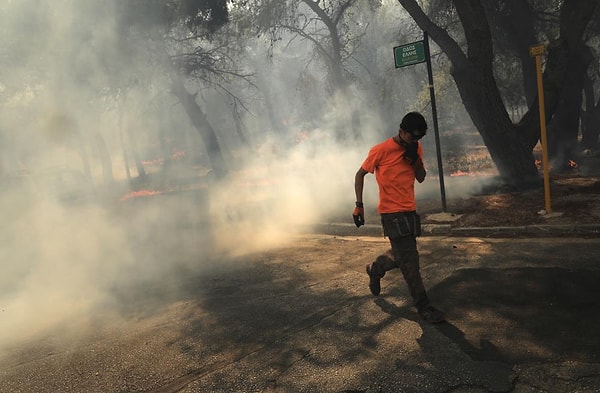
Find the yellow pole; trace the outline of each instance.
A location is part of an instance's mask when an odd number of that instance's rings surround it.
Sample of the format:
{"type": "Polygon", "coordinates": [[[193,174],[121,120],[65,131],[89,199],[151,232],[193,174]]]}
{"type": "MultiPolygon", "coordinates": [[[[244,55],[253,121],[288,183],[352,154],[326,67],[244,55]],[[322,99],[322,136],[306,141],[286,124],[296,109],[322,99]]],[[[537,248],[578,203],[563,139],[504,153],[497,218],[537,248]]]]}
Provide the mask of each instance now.
{"type": "Polygon", "coordinates": [[[547,214],[551,213],[550,185],[549,180],[549,172],[548,151],[546,127],[543,85],[541,61],[541,53],[535,54],[537,77],[538,96],[539,106],[539,111],[541,134],[542,156],[545,202],[545,209],[547,214]]]}

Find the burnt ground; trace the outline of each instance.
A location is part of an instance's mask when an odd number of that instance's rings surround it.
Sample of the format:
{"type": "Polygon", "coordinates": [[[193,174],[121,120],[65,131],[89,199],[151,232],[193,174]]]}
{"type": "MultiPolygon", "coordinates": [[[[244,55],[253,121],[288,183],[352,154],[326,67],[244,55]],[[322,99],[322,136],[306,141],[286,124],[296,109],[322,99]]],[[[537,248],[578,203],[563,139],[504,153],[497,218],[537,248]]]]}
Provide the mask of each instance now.
{"type": "MultiPolygon", "coordinates": [[[[600,224],[600,176],[583,176],[577,173],[551,177],[550,188],[550,202],[553,213],[563,213],[556,217],[547,217],[539,213],[545,206],[545,193],[543,187],[519,192],[507,192],[501,188],[491,189],[481,194],[447,200],[447,212],[461,216],[457,220],[452,222],[452,227],[479,227],[512,226],[539,224],[571,225],[578,224],[600,224]]],[[[440,212],[440,199],[418,201],[418,210],[426,223],[428,214],[440,212]]]]}
{"type": "MultiPolygon", "coordinates": [[[[471,183],[477,183],[479,175],[482,184],[480,191],[463,197],[447,197],[447,212],[461,216],[451,223],[456,228],[533,225],[540,224],[561,225],[600,224],[600,155],[578,156],[576,167],[560,172],[550,172],[550,203],[552,212],[562,214],[550,216],[539,214],[546,204],[546,198],[543,183],[538,187],[527,190],[514,191],[498,183],[490,182],[491,176],[483,177],[479,174],[489,172],[491,168],[489,160],[478,159],[474,165],[465,157],[448,161],[450,171],[471,177],[471,183]],[[460,169],[466,165],[466,171],[460,169]]],[[[418,200],[418,210],[427,223],[427,215],[441,212],[441,197],[435,199],[418,200]]],[[[544,176],[540,168],[540,177],[544,176]]]]}

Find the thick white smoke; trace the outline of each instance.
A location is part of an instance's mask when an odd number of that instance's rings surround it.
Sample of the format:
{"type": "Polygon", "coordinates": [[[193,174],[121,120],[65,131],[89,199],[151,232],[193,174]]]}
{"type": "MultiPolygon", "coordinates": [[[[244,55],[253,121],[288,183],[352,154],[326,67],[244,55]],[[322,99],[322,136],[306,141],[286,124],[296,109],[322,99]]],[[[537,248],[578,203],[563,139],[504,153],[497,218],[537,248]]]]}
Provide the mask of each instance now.
{"type": "MultiPolygon", "coordinates": [[[[0,233],[0,349],[43,334],[83,332],[94,324],[120,318],[128,296],[150,284],[176,280],[183,268],[199,273],[214,266],[216,258],[286,244],[299,229],[332,217],[349,217],[354,203],[353,177],[371,145],[394,134],[405,108],[400,108],[394,121],[379,118],[359,89],[350,89],[351,97],[328,97],[323,82],[326,78],[317,64],[298,64],[298,50],[311,54],[304,43],[295,43],[290,52],[268,62],[257,55],[250,68],[260,70],[277,104],[277,119],[285,130],[285,136],[265,128],[268,118],[264,98],[255,92],[237,91],[249,109],[239,117],[248,141],[242,140],[236,130],[231,101],[213,92],[201,91],[197,98],[215,129],[233,172],[221,183],[209,181],[210,164],[202,140],[171,90],[164,73],[141,48],[150,40],[140,40],[137,50],[126,50],[117,26],[117,14],[112,1],[84,2],[61,0],[50,2],[0,0],[0,214],[4,219],[0,233]],[[361,115],[358,127],[364,139],[361,143],[340,142],[336,137],[340,119],[352,119],[357,112],[361,115]],[[147,176],[142,178],[135,162],[142,164],[147,176]],[[324,111],[326,115],[315,119],[314,110],[324,111]]],[[[405,78],[402,82],[404,97],[415,96],[421,85],[405,78]]],[[[388,54],[378,54],[380,69],[392,69],[391,41],[388,54]]],[[[366,198],[376,204],[376,187],[372,176],[367,179],[366,198]]],[[[437,190],[437,184],[429,180],[420,190],[437,190]]]]}

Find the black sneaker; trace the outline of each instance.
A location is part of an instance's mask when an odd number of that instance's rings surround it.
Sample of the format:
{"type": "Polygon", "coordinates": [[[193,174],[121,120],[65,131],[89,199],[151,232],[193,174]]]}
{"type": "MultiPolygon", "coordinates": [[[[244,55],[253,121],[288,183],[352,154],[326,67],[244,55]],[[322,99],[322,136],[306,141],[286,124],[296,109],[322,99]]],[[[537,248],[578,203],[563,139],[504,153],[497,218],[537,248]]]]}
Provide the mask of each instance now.
{"type": "Polygon", "coordinates": [[[380,293],[381,289],[380,285],[380,281],[381,277],[375,274],[372,270],[372,266],[373,265],[369,264],[366,267],[366,271],[369,276],[370,279],[369,284],[369,288],[371,292],[374,296],[378,296],[380,293]]]}
{"type": "Polygon", "coordinates": [[[439,323],[445,321],[445,314],[441,311],[434,308],[433,306],[429,305],[422,309],[418,310],[419,316],[424,320],[430,323],[439,323]]]}

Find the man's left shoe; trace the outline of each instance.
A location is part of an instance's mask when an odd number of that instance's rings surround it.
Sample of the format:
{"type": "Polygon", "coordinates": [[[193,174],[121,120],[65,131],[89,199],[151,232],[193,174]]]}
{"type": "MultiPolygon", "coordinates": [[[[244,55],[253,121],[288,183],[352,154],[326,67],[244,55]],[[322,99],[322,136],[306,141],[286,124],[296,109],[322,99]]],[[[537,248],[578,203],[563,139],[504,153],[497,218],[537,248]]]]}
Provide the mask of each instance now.
{"type": "Polygon", "coordinates": [[[430,323],[442,323],[445,319],[445,313],[437,309],[430,305],[418,310],[419,316],[424,320],[430,323]]]}
{"type": "Polygon", "coordinates": [[[371,292],[374,296],[378,296],[379,295],[381,290],[380,281],[381,277],[376,274],[373,270],[373,264],[368,264],[366,267],[366,271],[369,276],[369,288],[371,292]]]}

